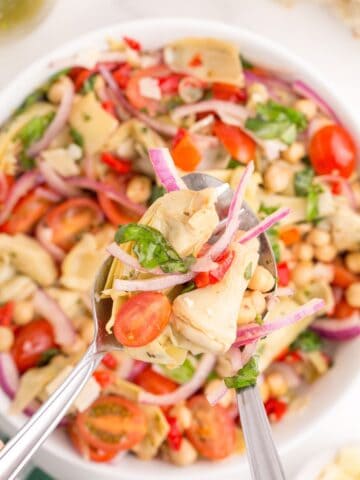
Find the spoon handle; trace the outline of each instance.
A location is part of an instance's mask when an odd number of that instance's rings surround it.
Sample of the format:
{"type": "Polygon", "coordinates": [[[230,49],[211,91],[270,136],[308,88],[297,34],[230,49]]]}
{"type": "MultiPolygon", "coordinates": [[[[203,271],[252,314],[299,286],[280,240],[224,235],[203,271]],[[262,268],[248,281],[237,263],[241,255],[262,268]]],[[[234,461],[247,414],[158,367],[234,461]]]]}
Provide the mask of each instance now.
{"type": "Polygon", "coordinates": [[[96,349],[95,344],[92,344],[87,351],[81,360],[72,371],[63,383],[3,448],[0,452],[0,480],[13,480],[20,471],[55,428],[68,409],[74,399],[89,378],[94,369],[102,357],[96,354],[96,349]]]}
{"type": "Polygon", "coordinates": [[[286,478],[274,443],[269,423],[258,388],[259,387],[255,386],[237,391],[237,399],[241,422],[246,444],[249,463],[253,480],[286,480],[286,478]]]}

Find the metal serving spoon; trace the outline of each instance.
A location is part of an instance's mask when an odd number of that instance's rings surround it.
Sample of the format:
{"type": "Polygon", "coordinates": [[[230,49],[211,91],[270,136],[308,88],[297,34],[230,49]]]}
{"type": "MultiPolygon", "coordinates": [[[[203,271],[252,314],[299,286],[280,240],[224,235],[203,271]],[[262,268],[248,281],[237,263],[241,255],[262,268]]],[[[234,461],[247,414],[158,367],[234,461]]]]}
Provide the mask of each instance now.
{"type": "MultiPolygon", "coordinates": [[[[64,382],[4,447],[0,452],[0,480],[13,480],[20,471],[55,428],[87,381],[105,353],[111,351],[123,349],[113,335],[107,333],[105,327],[111,313],[112,300],[107,298],[99,299],[107,278],[113,258],[108,258],[101,267],[96,277],[92,293],[92,306],[95,332],[94,339],[81,360],[74,368],[64,382]]],[[[260,395],[257,387],[250,387],[237,392],[237,397],[243,431],[247,446],[247,452],[254,480],[281,480],[285,478],[272,437],[270,428],[260,395]]],[[[225,220],[233,191],[220,181],[211,176],[199,173],[188,175],[183,178],[187,186],[193,190],[201,190],[208,187],[225,187],[219,196],[216,205],[220,220],[225,220]]],[[[260,238],[260,263],[276,277],[276,265],[270,245],[264,233],[260,238]]],[[[257,224],[258,220],[249,207],[244,203],[241,215],[241,229],[248,230],[257,224]]]]}

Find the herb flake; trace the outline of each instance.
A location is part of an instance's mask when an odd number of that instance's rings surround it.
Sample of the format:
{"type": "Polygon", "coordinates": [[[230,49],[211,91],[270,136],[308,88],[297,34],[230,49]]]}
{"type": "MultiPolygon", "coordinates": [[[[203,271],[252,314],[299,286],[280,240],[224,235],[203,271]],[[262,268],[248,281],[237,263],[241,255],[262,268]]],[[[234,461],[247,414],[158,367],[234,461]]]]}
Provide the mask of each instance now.
{"type": "Polygon", "coordinates": [[[321,338],[318,334],[311,330],[307,329],[307,330],[303,331],[290,346],[290,350],[300,350],[304,352],[311,352],[320,350],[323,346],[323,342],[321,338]]]}

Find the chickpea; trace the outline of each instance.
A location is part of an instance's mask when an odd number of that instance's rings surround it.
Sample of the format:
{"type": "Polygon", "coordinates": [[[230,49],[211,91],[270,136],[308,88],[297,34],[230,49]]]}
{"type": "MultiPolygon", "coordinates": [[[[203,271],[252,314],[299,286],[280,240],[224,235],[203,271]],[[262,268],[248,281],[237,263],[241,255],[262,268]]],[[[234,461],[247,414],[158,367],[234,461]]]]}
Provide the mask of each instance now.
{"type": "Polygon", "coordinates": [[[304,144],[300,142],[295,142],[287,148],[282,154],[282,156],[288,163],[292,164],[296,164],[305,156],[306,152],[306,150],[304,144]]]}
{"type": "Polygon", "coordinates": [[[322,230],[318,228],[314,228],[308,235],[307,237],[307,241],[313,245],[317,247],[321,247],[330,243],[331,237],[330,238],[330,233],[324,230],[322,230]]]}
{"type": "Polygon", "coordinates": [[[170,410],[170,416],[175,417],[177,420],[178,425],[181,431],[183,431],[189,428],[191,424],[192,420],[192,414],[190,410],[183,404],[179,404],[175,406],[170,410]]]}
{"type": "Polygon", "coordinates": [[[256,290],[256,291],[249,292],[245,298],[249,298],[252,304],[255,309],[256,313],[261,315],[265,311],[266,307],[266,301],[264,296],[261,292],[256,290]]]}
{"type": "Polygon", "coordinates": [[[7,327],[0,326],[0,352],[8,352],[11,348],[14,342],[14,335],[11,329],[7,327]]]}
{"type": "Polygon", "coordinates": [[[295,256],[298,260],[305,261],[311,261],[314,255],[314,250],[313,246],[307,243],[297,243],[293,248],[293,252],[295,256]]]}
{"type": "Polygon", "coordinates": [[[287,187],[291,179],[291,172],[290,168],[282,164],[274,163],[268,167],[264,175],[264,184],[267,189],[272,192],[278,193],[284,191],[287,187]]]}
{"type": "Polygon", "coordinates": [[[323,246],[315,248],[315,255],[316,259],[322,262],[329,263],[327,262],[332,262],[335,258],[337,254],[337,251],[334,245],[330,244],[328,244],[323,246]]]}
{"type": "Polygon", "coordinates": [[[70,345],[62,346],[62,349],[65,354],[70,355],[78,353],[86,349],[86,344],[84,340],[79,336],[77,336],[74,341],[70,345]]]}
{"type": "Polygon", "coordinates": [[[261,397],[264,403],[270,398],[270,388],[265,378],[262,383],[259,386],[261,397]]]}
{"type": "Polygon", "coordinates": [[[85,343],[89,345],[92,341],[94,337],[94,326],[92,321],[86,321],[81,327],[80,334],[85,343]]]}
{"type": "Polygon", "coordinates": [[[348,269],[352,272],[357,274],[360,273],[360,252],[353,252],[348,254],[347,254],[345,258],[345,262],[348,269]]]}
{"type": "Polygon", "coordinates": [[[171,449],[173,448],[168,448],[168,456],[171,462],[179,466],[184,466],[192,464],[196,461],[198,456],[197,452],[190,442],[185,438],[183,438],[180,446],[179,450],[171,449]]]}
{"type": "Polygon", "coordinates": [[[266,381],[269,388],[270,394],[270,396],[277,397],[278,397],[282,396],[286,394],[288,390],[288,385],[285,380],[284,376],[278,372],[272,372],[266,376],[266,381]]]}
{"type": "Polygon", "coordinates": [[[127,186],[126,193],[129,199],[136,203],[143,203],[147,201],[150,197],[151,193],[151,181],[148,177],[137,175],[132,178],[129,182],[127,186]]]}
{"type": "Polygon", "coordinates": [[[24,325],[32,321],[34,317],[34,306],[32,301],[28,300],[25,300],[16,302],[15,301],[13,318],[15,324],[18,325],[24,325]]]}
{"type": "Polygon", "coordinates": [[[299,262],[292,271],[291,273],[292,279],[297,287],[301,287],[305,286],[311,282],[313,278],[313,266],[311,262],[299,262]]]}
{"type": "Polygon", "coordinates": [[[312,100],[304,99],[300,99],[295,102],[293,106],[295,109],[304,114],[307,119],[310,120],[314,118],[317,113],[317,106],[312,100]]]}
{"type": "Polygon", "coordinates": [[[258,290],[264,293],[270,291],[274,287],[275,283],[275,279],[267,269],[260,265],[259,264],[256,268],[254,273],[249,283],[248,287],[252,290],[258,290]]]}
{"type": "Polygon", "coordinates": [[[241,304],[238,316],[238,320],[237,321],[238,325],[241,325],[253,322],[256,318],[257,313],[251,299],[248,297],[244,297],[241,304]]]}
{"type": "Polygon", "coordinates": [[[70,79],[66,76],[62,76],[60,79],[53,83],[53,84],[49,89],[47,95],[51,103],[58,104],[60,103],[66,87],[71,83],[72,83],[70,79]]]}
{"type": "MultiPolygon", "coordinates": [[[[235,391],[231,389],[227,391],[225,395],[220,399],[218,403],[223,407],[226,408],[230,406],[234,401],[235,403],[235,391]]],[[[204,390],[205,394],[206,395],[210,395],[216,391],[221,387],[222,381],[223,380],[218,379],[214,379],[207,383],[204,390]]]]}
{"type": "Polygon", "coordinates": [[[249,108],[253,108],[259,103],[266,103],[269,99],[269,94],[266,86],[261,83],[254,82],[248,89],[248,95],[249,99],[248,102],[248,106],[249,108]]]}
{"type": "Polygon", "coordinates": [[[348,303],[351,307],[358,308],[360,308],[360,282],[355,282],[347,288],[345,293],[346,299],[348,303]]]}

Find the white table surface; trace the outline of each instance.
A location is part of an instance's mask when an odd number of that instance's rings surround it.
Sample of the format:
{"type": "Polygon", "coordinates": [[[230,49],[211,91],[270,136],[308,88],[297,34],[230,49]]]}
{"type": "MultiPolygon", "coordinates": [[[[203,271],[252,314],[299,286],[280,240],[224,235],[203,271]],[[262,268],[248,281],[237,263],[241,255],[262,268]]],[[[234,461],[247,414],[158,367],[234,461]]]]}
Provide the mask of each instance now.
{"type": "MultiPolygon", "coordinates": [[[[57,0],[49,16],[34,32],[8,45],[0,45],[0,88],[6,85],[25,67],[48,51],[81,34],[109,24],[126,20],[155,16],[161,17],[176,16],[217,19],[259,32],[271,39],[284,44],[308,62],[316,66],[319,72],[338,88],[338,93],[360,119],[360,39],[355,40],[345,26],[323,8],[308,2],[302,2],[294,8],[288,9],[276,4],[271,0],[182,0],[178,2],[166,0],[57,0]]],[[[358,381],[339,404],[335,414],[324,417],[316,432],[311,433],[297,453],[283,460],[290,480],[307,459],[326,447],[360,437],[360,381],[358,381]]]]}

